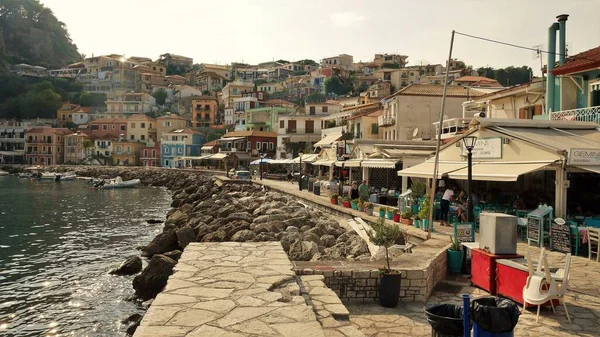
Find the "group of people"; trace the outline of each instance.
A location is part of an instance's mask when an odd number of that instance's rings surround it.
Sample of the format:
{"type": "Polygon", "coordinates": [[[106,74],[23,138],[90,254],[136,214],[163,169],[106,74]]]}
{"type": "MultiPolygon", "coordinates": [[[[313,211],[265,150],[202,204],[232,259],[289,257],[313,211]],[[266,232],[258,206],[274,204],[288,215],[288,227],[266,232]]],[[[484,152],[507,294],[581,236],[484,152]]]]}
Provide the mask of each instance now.
{"type": "Polygon", "coordinates": [[[357,181],[353,181],[348,193],[351,200],[358,199],[360,199],[362,202],[366,202],[370,200],[370,195],[369,194],[370,188],[366,180],[362,180],[362,184],[358,185],[357,181]]]}
{"type": "MultiPolygon", "coordinates": [[[[456,207],[457,215],[462,222],[466,222],[467,220],[468,197],[466,192],[464,190],[459,192],[457,196],[455,196],[457,187],[455,185],[451,185],[443,192],[440,203],[441,211],[441,217],[440,222],[442,226],[451,226],[448,221],[448,217],[451,205],[452,203],[456,207]]],[[[472,201],[474,206],[480,202],[476,193],[472,193],[472,201]]]]}

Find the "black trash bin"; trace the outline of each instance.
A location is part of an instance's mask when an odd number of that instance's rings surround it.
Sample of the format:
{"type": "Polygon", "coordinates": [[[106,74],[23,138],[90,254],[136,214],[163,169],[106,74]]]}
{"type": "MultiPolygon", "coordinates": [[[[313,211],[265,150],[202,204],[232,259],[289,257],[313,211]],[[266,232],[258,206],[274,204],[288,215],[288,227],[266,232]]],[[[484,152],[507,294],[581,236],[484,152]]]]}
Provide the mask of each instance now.
{"type": "Polygon", "coordinates": [[[474,325],[474,337],[514,337],[513,331],[518,322],[520,312],[516,303],[508,299],[490,296],[476,299],[471,302],[470,317],[474,325]]]}
{"type": "Polygon", "coordinates": [[[432,337],[464,337],[463,320],[463,309],[461,305],[449,304],[441,304],[427,307],[425,311],[427,319],[432,328],[432,337]]]}
{"type": "Polygon", "coordinates": [[[321,191],[320,187],[321,187],[320,183],[317,182],[313,184],[313,191],[315,195],[320,195],[320,189],[321,191]]]}

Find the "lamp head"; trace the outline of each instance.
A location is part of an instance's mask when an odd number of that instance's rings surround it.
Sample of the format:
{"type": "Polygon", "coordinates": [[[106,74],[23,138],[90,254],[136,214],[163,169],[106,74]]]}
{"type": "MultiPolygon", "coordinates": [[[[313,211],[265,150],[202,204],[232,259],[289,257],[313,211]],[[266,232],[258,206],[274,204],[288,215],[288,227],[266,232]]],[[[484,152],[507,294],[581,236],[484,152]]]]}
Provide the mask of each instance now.
{"type": "Polygon", "coordinates": [[[473,136],[467,136],[462,139],[463,141],[463,143],[466,149],[470,151],[474,148],[477,140],[477,137],[473,136]]]}

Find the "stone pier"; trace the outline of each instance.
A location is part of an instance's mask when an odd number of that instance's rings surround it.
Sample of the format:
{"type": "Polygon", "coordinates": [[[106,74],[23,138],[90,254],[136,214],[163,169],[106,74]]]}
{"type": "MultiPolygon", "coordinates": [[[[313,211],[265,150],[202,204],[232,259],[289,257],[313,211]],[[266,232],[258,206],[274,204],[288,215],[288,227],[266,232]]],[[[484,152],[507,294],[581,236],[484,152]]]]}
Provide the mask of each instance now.
{"type": "Polygon", "coordinates": [[[139,337],[245,336],[306,336],[317,337],[326,335],[313,310],[300,295],[300,288],[296,280],[292,265],[279,242],[238,243],[233,241],[221,243],[192,243],[187,246],[163,292],[156,297],[143,319],[134,336],[139,337]]]}

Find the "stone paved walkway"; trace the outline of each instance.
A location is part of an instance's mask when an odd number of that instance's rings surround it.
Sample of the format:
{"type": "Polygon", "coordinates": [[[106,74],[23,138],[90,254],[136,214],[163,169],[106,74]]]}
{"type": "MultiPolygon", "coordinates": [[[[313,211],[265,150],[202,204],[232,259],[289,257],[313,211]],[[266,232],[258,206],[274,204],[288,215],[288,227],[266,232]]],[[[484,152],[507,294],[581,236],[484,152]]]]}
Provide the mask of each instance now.
{"type": "MultiPolygon", "coordinates": [[[[572,257],[569,286],[566,296],[566,302],[572,320],[569,324],[561,305],[554,314],[551,309],[541,309],[539,323],[535,322],[535,310],[529,310],[520,317],[519,322],[515,330],[515,336],[524,337],[551,336],[600,336],[600,264],[583,257],[572,257]]],[[[460,294],[469,294],[474,298],[490,295],[486,292],[473,286],[458,286],[450,287],[441,285],[432,295],[425,304],[402,303],[396,308],[390,309],[384,308],[376,303],[358,303],[346,304],[352,324],[367,336],[431,336],[431,329],[426,320],[423,310],[426,305],[445,303],[462,304],[460,294]]],[[[564,254],[556,252],[548,252],[549,264],[553,267],[564,267],[564,254]]],[[[529,247],[525,244],[519,243],[518,252],[524,255],[529,248],[532,257],[537,258],[540,251],[538,247],[529,247]]]]}
{"type": "Polygon", "coordinates": [[[175,272],[169,279],[165,290],[156,297],[135,333],[134,337],[176,337],[225,336],[230,337],[253,336],[326,336],[312,309],[299,294],[299,287],[296,282],[291,263],[279,242],[242,243],[232,242],[222,243],[191,243],[186,249],[175,268],[175,272]]]}

